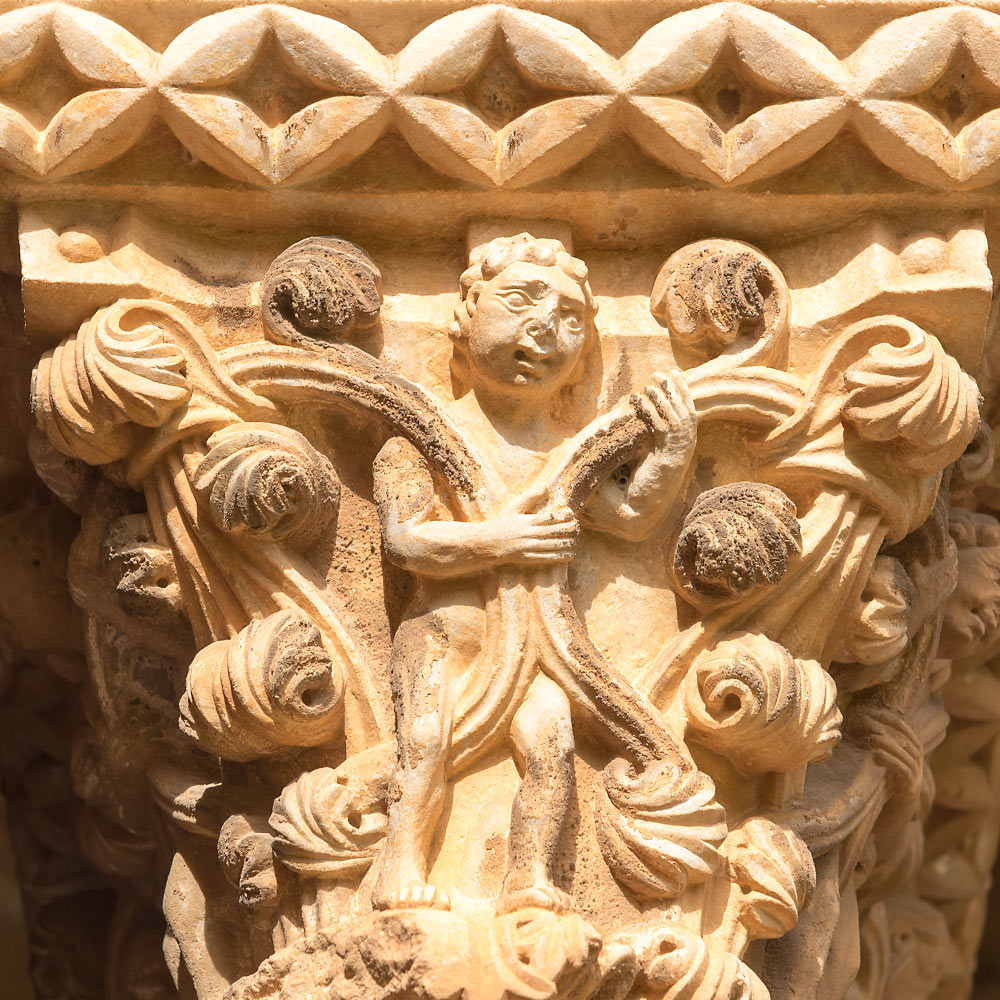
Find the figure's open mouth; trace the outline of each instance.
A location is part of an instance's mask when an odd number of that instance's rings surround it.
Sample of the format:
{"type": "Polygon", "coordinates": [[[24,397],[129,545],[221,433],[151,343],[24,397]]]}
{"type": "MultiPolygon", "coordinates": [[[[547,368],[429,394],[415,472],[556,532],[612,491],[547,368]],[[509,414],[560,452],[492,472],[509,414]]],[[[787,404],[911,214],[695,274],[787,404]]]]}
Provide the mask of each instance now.
{"type": "Polygon", "coordinates": [[[517,349],[514,354],[514,359],[517,364],[517,369],[519,373],[529,374],[539,372],[549,358],[548,354],[537,354],[524,349],[517,349]]]}
{"type": "Polygon", "coordinates": [[[522,374],[530,374],[537,371],[537,364],[534,358],[526,351],[522,349],[518,349],[514,354],[514,358],[517,364],[517,371],[522,374]]]}

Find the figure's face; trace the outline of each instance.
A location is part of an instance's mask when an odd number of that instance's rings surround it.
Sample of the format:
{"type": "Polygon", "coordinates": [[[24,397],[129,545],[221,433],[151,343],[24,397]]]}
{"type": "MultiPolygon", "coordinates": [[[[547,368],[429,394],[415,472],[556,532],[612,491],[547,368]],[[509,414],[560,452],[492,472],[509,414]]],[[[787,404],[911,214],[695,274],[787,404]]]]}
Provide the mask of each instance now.
{"type": "Polygon", "coordinates": [[[882,663],[902,652],[907,642],[911,608],[913,601],[913,586],[900,563],[892,557],[878,556],[857,606],[856,617],[843,643],[842,655],[850,660],[869,665],[882,663]]]}
{"type": "Polygon", "coordinates": [[[588,323],[586,299],[580,286],[559,268],[517,261],[481,287],[466,344],[470,375],[473,386],[506,394],[547,396],[559,391],[569,380],[585,347],[588,323]]]}

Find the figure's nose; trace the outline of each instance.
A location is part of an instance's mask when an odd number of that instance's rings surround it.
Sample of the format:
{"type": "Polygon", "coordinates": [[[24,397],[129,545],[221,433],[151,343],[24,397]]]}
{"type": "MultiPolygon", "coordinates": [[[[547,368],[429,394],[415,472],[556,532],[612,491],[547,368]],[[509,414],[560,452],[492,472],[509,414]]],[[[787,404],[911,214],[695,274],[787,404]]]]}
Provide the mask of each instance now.
{"type": "Polygon", "coordinates": [[[540,307],[532,315],[527,326],[528,333],[536,340],[554,335],[557,325],[557,319],[555,309],[540,307]]]}

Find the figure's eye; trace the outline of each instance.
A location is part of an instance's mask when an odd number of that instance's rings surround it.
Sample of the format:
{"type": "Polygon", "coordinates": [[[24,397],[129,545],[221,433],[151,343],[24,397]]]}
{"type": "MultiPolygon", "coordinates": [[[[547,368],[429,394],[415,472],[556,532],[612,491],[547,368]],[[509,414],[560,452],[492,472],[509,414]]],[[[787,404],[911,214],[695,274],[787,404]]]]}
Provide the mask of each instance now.
{"type": "Polygon", "coordinates": [[[583,326],[583,318],[578,312],[570,310],[564,310],[561,317],[564,325],[567,329],[573,332],[577,332],[581,330],[583,326]]]}
{"type": "Polygon", "coordinates": [[[531,304],[531,299],[525,292],[514,289],[501,293],[505,302],[510,308],[517,309],[525,308],[531,304]]]}

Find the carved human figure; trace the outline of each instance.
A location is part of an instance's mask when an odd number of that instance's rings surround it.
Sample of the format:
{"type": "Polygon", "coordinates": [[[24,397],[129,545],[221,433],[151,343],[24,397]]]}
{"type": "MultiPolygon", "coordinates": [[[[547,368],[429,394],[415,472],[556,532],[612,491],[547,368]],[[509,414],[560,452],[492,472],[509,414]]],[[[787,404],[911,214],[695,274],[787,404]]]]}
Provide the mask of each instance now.
{"type": "MultiPolygon", "coordinates": [[[[506,876],[499,908],[502,913],[532,905],[560,911],[571,907],[570,897],[553,883],[553,865],[574,785],[574,732],[568,695],[545,673],[544,642],[535,643],[529,614],[520,646],[522,655],[514,675],[501,677],[494,663],[483,657],[486,610],[501,586],[526,590],[572,558],[581,524],[568,508],[552,500],[545,489],[546,473],[566,457],[597,393],[585,377],[598,349],[594,302],[585,265],[557,242],[523,235],[487,243],[462,277],[462,295],[453,332],[457,400],[444,406],[476,452],[487,482],[482,521],[463,520],[449,492],[413,445],[393,437],[375,459],[375,493],[387,556],[415,576],[417,588],[393,643],[392,670],[399,755],[390,791],[386,849],[373,896],[377,908],[448,907],[446,894],[427,882],[428,849],[440,815],[457,745],[467,748],[467,719],[475,715],[495,720],[464,762],[508,739],[521,773],[521,786],[513,804],[506,876]]],[[[646,451],[596,488],[580,517],[588,525],[632,539],[643,537],[661,520],[680,490],[694,446],[696,426],[693,400],[679,372],[660,376],[632,401],[652,431],[646,451]]]]}

